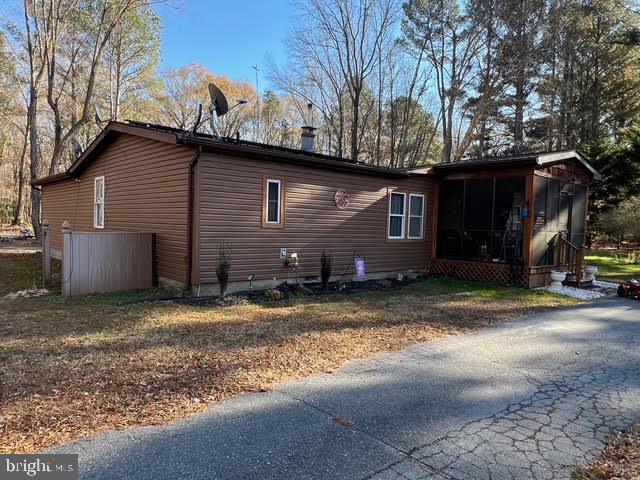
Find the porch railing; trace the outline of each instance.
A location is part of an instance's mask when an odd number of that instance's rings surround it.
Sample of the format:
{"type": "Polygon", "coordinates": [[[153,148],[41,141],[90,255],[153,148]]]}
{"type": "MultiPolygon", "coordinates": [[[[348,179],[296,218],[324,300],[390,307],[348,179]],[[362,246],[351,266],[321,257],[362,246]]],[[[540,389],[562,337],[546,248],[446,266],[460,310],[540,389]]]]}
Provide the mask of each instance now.
{"type": "Polygon", "coordinates": [[[567,268],[576,278],[576,285],[579,289],[582,281],[585,254],[584,247],[578,247],[569,241],[565,233],[560,231],[557,235],[556,266],[560,267],[561,266],[567,268]]]}

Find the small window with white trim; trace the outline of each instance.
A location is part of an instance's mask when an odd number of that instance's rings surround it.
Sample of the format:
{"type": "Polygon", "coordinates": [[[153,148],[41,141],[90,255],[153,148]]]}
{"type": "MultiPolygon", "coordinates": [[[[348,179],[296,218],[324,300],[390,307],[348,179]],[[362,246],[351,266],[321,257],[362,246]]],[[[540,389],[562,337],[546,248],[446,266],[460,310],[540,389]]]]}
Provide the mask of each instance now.
{"type": "Polygon", "coordinates": [[[405,219],[405,205],[406,193],[391,192],[389,200],[389,211],[388,234],[388,239],[403,239],[405,235],[404,233],[405,219]]]}
{"type": "Polygon", "coordinates": [[[263,220],[262,225],[266,228],[282,228],[284,225],[284,178],[278,177],[273,178],[265,178],[263,187],[264,191],[263,206],[263,220]]]}
{"type": "Polygon", "coordinates": [[[424,235],[424,195],[420,194],[409,194],[409,211],[408,234],[408,239],[422,239],[424,235]]]}
{"type": "Polygon", "coordinates": [[[105,176],[94,177],[94,228],[104,228],[104,220],[105,198],[105,176]]]}

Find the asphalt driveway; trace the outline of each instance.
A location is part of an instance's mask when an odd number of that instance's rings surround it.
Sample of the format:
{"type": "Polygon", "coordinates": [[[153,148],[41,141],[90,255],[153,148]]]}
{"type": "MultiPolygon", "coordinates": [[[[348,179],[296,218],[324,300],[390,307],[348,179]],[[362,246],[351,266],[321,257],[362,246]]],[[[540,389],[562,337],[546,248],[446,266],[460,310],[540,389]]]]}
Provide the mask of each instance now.
{"type": "Polygon", "coordinates": [[[201,415],[161,427],[147,427],[103,434],[91,439],[71,443],[52,450],[58,453],[79,453],[82,479],[374,479],[567,479],[573,467],[600,450],[611,428],[624,428],[640,417],[640,302],[609,298],[568,309],[530,316],[472,334],[416,345],[402,351],[349,363],[336,373],[317,376],[284,385],[269,393],[245,395],[223,402],[201,415]]]}

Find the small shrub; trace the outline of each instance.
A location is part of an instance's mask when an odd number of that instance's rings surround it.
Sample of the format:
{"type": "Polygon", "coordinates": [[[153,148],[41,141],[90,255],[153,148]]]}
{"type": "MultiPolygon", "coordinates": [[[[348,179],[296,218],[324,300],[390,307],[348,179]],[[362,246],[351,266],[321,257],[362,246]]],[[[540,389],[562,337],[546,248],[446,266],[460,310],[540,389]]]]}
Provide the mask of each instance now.
{"type": "Polygon", "coordinates": [[[265,291],[265,295],[266,295],[268,299],[274,301],[283,299],[284,295],[281,291],[277,289],[270,288],[265,291]]]}
{"type": "Polygon", "coordinates": [[[320,261],[321,265],[321,280],[324,288],[326,288],[329,282],[331,276],[332,270],[332,256],[323,251],[321,257],[320,261]]]}
{"type": "Polygon", "coordinates": [[[217,278],[219,282],[220,288],[220,294],[223,295],[225,294],[228,284],[231,265],[231,248],[229,244],[223,241],[218,249],[218,264],[216,271],[217,278]]]}

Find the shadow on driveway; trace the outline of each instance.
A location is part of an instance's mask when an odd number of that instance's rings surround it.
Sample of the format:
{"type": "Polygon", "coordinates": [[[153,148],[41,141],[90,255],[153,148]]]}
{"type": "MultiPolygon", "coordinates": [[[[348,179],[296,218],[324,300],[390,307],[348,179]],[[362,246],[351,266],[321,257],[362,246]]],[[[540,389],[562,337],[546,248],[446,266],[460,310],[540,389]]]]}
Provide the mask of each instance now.
{"type": "Polygon", "coordinates": [[[92,439],[70,443],[52,450],[61,453],[79,453],[82,479],[134,478],[139,479],[249,479],[294,478],[298,479],[421,478],[566,478],[572,466],[598,451],[609,429],[624,427],[640,415],[640,303],[610,297],[575,307],[533,315],[471,334],[415,345],[402,351],[351,362],[334,374],[320,375],[283,385],[273,392],[246,395],[222,402],[203,414],[164,426],[139,428],[102,434],[92,439]]]}

